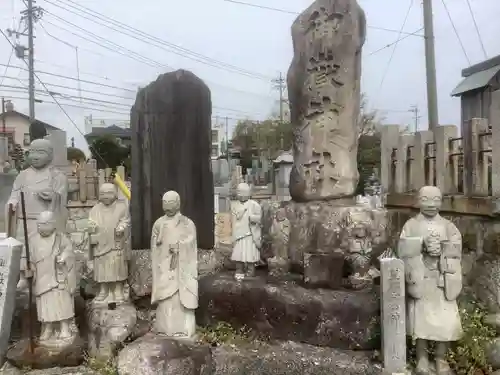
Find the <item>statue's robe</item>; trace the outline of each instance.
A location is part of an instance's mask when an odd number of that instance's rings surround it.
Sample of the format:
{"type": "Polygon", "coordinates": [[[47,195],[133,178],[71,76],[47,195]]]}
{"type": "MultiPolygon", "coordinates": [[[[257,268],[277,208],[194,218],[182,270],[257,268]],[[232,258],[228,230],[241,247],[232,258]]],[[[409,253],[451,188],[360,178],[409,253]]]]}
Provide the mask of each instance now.
{"type": "Polygon", "coordinates": [[[198,306],[198,273],[197,264],[198,260],[197,253],[196,227],[190,219],[179,213],[172,217],[162,216],[153,225],[151,241],[152,277],[152,288],[151,303],[159,303],[156,312],[155,330],[159,333],[170,336],[191,337],[195,334],[196,327],[195,316],[195,310],[198,306]],[[178,249],[178,254],[173,254],[170,250],[171,246],[178,249]]]}
{"type": "Polygon", "coordinates": [[[255,200],[248,200],[244,202],[235,201],[231,203],[232,218],[232,237],[233,249],[231,259],[236,262],[255,263],[260,260],[261,234],[261,225],[262,211],[260,206],[255,200]]]}
{"type": "MultiPolygon", "coordinates": [[[[39,169],[30,167],[20,172],[16,178],[6,208],[7,222],[11,224],[11,228],[8,228],[9,234],[24,244],[25,240],[24,233],[20,192],[24,191],[28,239],[37,233],[37,228],[36,221],[41,212],[48,211],[54,212],[58,230],[62,232],[66,232],[67,211],[66,207],[68,194],[68,181],[65,174],[53,166],[49,166],[45,168],[39,169]],[[54,199],[51,201],[47,201],[40,198],[37,193],[48,190],[54,192],[54,199]],[[9,212],[9,203],[15,204],[15,211],[13,215],[9,212]]],[[[23,254],[21,265],[21,269],[25,270],[25,259],[23,254]]]]}
{"type": "Polygon", "coordinates": [[[43,323],[59,322],[74,317],[74,293],[76,289],[76,276],[75,257],[72,244],[64,233],[55,232],[46,238],[37,234],[32,237],[30,250],[31,260],[34,266],[35,275],[34,280],[34,292],[36,299],[37,312],[39,321],[43,323]],[[56,260],[61,259],[62,263],[56,260]]]}
{"type": "Polygon", "coordinates": [[[89,220],[97,224],[96,233],[91,234],[91,249],[94,268],[94,280],[99,283],[125,281],[128,277],[128,251],[127,247],[130,228],[130,217],[128,204],[122,201],[117,200],[108,206],[100,202],[93,207],[89,214],[89,220]],[[120,236],[115,235],[116,228],[120,228],[124,229],[124,233],[120,236]]]}
{"type": "Polygon", "coordinates": [[[456,299],[462,289],[462,273],[461,264],[462,240],[460,232],[452,222],[439,215],[433,218],[427,218],[420,213],[406,222],[399,238],[412,237],[418,237],[424,240],[432,233],[438,233],[442,241],[449,241],[455,249],[453,256],[455,261],[451,265],[454,274],[448,274],[446,281],[441,270],[443,259],[443,254],[435,255],[430,255],[422,244],[420,254],[404,254],[406,249],[398,248],[398,256],[402,258],[405,264],[405,273],[407,284],[406,291],[408,296],[407,301],[407,334],[415,338],[433,341],[446,342],[459,340],[463,333],[458,307],[456,299]]]}

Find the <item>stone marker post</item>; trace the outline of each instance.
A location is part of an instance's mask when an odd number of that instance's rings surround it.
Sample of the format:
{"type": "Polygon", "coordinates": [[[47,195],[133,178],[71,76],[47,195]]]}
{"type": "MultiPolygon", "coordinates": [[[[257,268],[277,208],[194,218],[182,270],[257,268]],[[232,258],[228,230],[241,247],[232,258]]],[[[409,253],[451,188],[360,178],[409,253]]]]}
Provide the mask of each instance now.
{"type": "Polygon", "coordinates": [[[406,328],[405,293],[404,264],[402,260],[395,258],[382,258],[380,262],[381,264],[381,313],[382,347],[383,355],[384,373],[389,375],[406,373],[406,328]]]}
{"type": "Polygon", "coordinates": [[[21,242],[13,238],[7,238],[5,233],[0,233],[0,363],[2,363],[7,350],[11,331],[12,319],[16,301],[16,289],[20,271],[20,263],[23,246],[21,242]]]}

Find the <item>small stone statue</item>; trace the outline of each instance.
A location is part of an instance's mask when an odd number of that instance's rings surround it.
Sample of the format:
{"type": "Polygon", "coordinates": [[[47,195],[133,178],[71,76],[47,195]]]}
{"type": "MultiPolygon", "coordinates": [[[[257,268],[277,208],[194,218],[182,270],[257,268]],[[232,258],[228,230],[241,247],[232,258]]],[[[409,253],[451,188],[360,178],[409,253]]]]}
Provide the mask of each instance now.
{"type": "Polygon", "coordinates": [[[93,262],[94,279],[98,285],[99,291],[93,302],[97,304],[122,303],[127,301],[126,288],[126,283],[128,276],[127,251],[127,239],[129,235],[130,221],[129,208],[126,203],[117,199],[118,195],[116,187],[110,183],[104,183],[99,189],[99,203],[92,208],[89,214],[89,229],[91,244],[91,251],[90,258],[93,262]]]}
{"type": "Polygon", "coordinates": [[[436,371],[438,375],[449,374],[451,370],[445,357],[449,343],[460,339],[463,333],[457,304],[456,300],[462,290],[462,270],[461,266],[462,248],[462,240],[460,232],[452,222],[440,216],[439,212],[442,202],[442,196],[440,190],[434,186],[426,186],[420,189],[418,198],[420,213],[406,222],[402,230],[398,247],[398,255],[405,263],[406,291],[408,298],[408,334],[416,339],[417,373],[422,375],[429,374],[428,341],[436,341],[435,353],[436,371]]]}
{"type": "MultiPolygon", "coordinates": [[[[53,147],[50,141],[45,139],[36,139],[30,144],[28,158],[30,167],[20,172],[14,182],[11,194],[7,203],[7,219],[10,232],[9,235],[24,243],[25,242],[21,211],[21,201],[20,192],[24,191],[28,235],[28,239],[37,232],[36,220],[42,211],[53,211],[57,226],[60,231],[66,231],[66,208],[68,189],[68,181],[65,174],[51,165],[53,157],[53,147]]],[[[18,287],[23,289],[28,285],[22,271],[18,287]]],[[[26,270],[26,260],[22,257],[21,266],[21,271],[26,270]]]]}
{"type": "Polygon", "coordinates": [[[233,249],[231,259],[237,263],[235,278],[241,281],[245,276],[245,264],[246,266],[246,276],[253,277],[255,274],[255,265],[260,259],[261,237],[261,225],[262,211],[260,205],[255,201],[250,199],[250,186],[245,183],[240,183],[237,188],[237,201],[232,202],[231,206],[232,216],[232,235],[233,249]]]}
{"type": "Polygon", "coordinates": [[[75,257],[72,244],[65,234],[60,232],[56,228],[56,217],[52,212],[44,211],[39,216],[37,223],[38,231],[32,238],[31,249],[34,274],[34,288],[38,318],[42,326],[40,345],[59,348],[72,344],[76,336],[76,328],[74,322],[74,293],[76,289],[76,278],[75,257]]]}
{"type": "Polygon", "coordinates": [[[373,277],[369,272],[370,271],[372,252],[372,239],[373,225],[366,213],[362,212],[355,212],[351,214],[351,223],[347,229],[348,236],[347,243],[347,250],[346,260],[350,270],[348,279],[351,287],[356,289],[360,289],[371,284],[373,277]]]}
{"type": "Polygon", "coordinates": [[[181,202],[179,194],[174,191],[167,191],[163,197],[163,208],[165,215],[156,220],[153,226],[151,239],[152,281],[152,288],[151,303],[158,303],[154,329],[158,333],[177,338],[193,338],[196,331],[195,310],[198,306],[198,269],[196,227],[190,219],[180,213],[181,202]]]}

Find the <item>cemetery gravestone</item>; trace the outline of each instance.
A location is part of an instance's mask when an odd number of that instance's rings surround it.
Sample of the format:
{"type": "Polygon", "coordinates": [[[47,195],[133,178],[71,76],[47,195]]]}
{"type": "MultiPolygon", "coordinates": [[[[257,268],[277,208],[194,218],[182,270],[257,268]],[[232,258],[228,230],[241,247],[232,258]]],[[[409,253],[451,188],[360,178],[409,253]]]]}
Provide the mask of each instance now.
{"type": "Polygon", "coordinates": [[[182,204],[181,212],[195,223],[197,230],[198,248],[211,249],[214,245],[214,187],[211,166],[211,115],[212,107],[210,90],[203,81],[189,71],[179,70],[158,76],[157,80],[140,90],[131,111],[132,145],[132,189],[134,193],[131,200],[132,232],[132,248],[137,249],[150,248],[150,235],[154,221],[164,214],[158,201],[165,191],[173,190],[180,194],[182,204]]]}
{"type": "Polygon", "coordinates": [[[384,370],[389,374],[404,374],[406,369],[406,333],[405,292],[404,265],[402,260],[395,258],[382,258],[380,262],[381,274],[381,283],[382,343],[384,370]]]}
{"type": "Polygon", "coordinates": [[[6,233],[0,233],[0,359],[3,364],[3,359],[7,350],[10,336],[13,314],[16,302],[16,288],[19,277],[20,269],[20,263],[23,247],[22,243],[13,238],[6,238],[6,233]]]}

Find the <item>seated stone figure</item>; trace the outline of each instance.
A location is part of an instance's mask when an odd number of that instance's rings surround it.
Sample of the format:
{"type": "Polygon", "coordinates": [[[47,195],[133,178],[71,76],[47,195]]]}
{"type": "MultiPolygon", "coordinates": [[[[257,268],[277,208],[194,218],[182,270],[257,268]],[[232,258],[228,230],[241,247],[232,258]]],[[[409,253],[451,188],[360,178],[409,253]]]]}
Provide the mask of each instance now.
{"type": "Polygon", "coordinates": [[[439,215],[442,202],[442,196],[440,190],[434,186],[427,186],[420,189],[418,198],[420,213],[406,222],[402,230],[398,247],[398,256],[404,261],[406,285],[406,292],[408,300],[407,317],[407,334],[416,339],[417,373],[422,375],[429,374],[428,341],[436,341],[435,357],[437,374],[449,374],[451,370],[445,357],[449,343],[460,339],[463,333],[458,307],[456,300],[462,290],[462,270],[461,266],[462,248],[462,240],[460,232],[452,222],[439,215]]]}
{"type": "Polygon", "coordinates": [[[64,346],[72,343],[76,336],[74,321],[74,293],[76,288],[75,257],[72,244],[65,234],[56,230],[56,217],[52,212],[44,211],[39,216],[37,223],[37,233],[33,235],[31,245],[31,268],[34,272],[34,292],[36,299],[37,314],[42,326],[40,345],[55,346],[64,346]]]}

